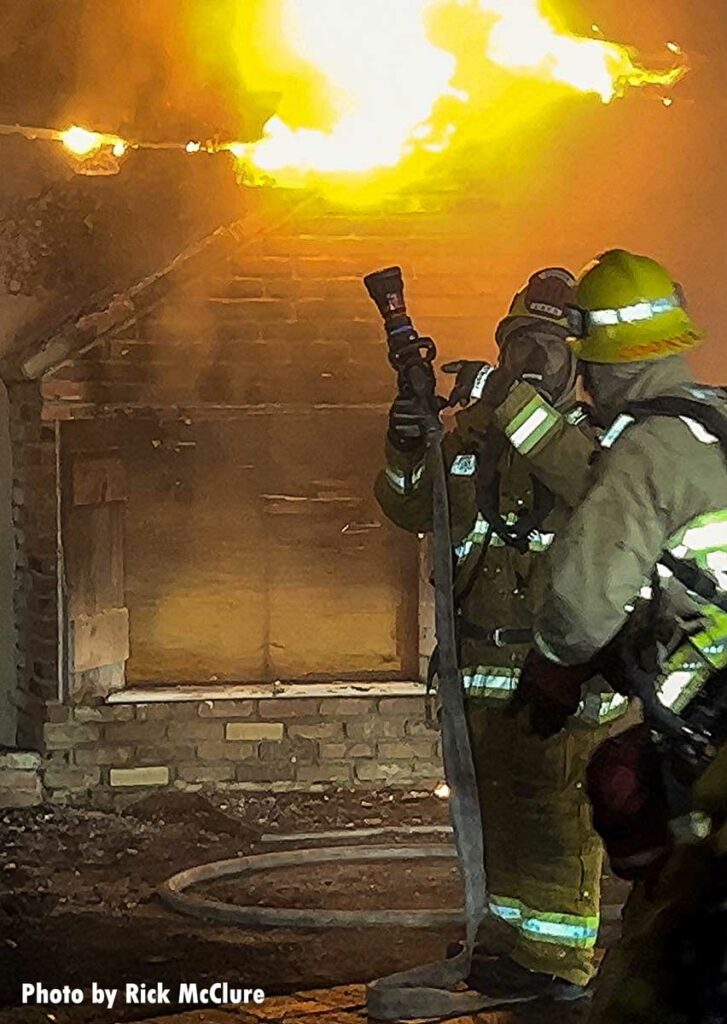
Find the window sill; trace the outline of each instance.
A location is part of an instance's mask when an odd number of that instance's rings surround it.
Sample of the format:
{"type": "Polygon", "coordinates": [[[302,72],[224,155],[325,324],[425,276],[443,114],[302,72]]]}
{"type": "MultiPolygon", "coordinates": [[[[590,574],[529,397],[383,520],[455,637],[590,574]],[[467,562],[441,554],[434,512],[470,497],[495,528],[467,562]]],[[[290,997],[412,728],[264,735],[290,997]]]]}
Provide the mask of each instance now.
{"type": "Polygon", "coordinates": [[[122,704],[239,700],[315,698],[395,697],[424,696],[427,689],[424,683],[414,681],[394,680],[387,682],[352,682],[265,684],[217,684],[178,686],[137,686],[114,692],[105,699],[108,704],[122,704]]]}

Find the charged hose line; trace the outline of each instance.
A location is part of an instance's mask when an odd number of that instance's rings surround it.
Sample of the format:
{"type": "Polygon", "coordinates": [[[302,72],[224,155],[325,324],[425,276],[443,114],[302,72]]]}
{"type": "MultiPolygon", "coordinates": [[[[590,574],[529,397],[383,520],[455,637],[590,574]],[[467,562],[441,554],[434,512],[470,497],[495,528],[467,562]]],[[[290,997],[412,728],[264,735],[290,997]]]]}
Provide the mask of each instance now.
{"type": "Polygon", "coordinates": [[[452,547],[446,463],[442,448],[443,430],[438,414],[433,411],[425,374],[412,372],[409,380],[427,412],[427,455],[433,475],[433,560],[435,595],[435,626],[439,654],[438,681],[444,774],[450,789],[449,807],[457,856],[463,883],[465,904],[465,941],[463,950],[455,957],[402,972],[372,982],[367,989],[367,1008],[370,1017],[386,1021],[466,1015],[493,1005],[494,1001],[473,992],[452,991],[469,976],[477,931],[486,913],[486,880],[484,864],[484,841],[475,772],[458,667],[453,587],[452,547]]]}
{"type": "MultiPolygon", "coordinates": [[[[470,1014],[503,1001],[453,989],[469,976],[477,931],[486,913],[486,886],[483,833],[472,753],[458,668],[453,595],[453,566],[446,464],[442,449],[443,429],[438,413],[433,410],[429,379],[423,369],[415,366],[409,372],[410,383],[427,415],[427,455],[433,474],[433,553],[435,592],[435,622],[439,656],[438,679],[444,774],[450,789],[449,809],[464,892],[465,943],[461,953],[452,958],[401,972],[372,982],[367,989],[368,1016],[385,1022],[421,1018],[442,1018],[470,1014]]],[[[172,878],[160,889],[164,904],[187,914],[222,923],[264,927],[333,927],[361,925],[362,919],[358,912],[236,907],[186,894],[183,890],[196,882],[237,875],[254,858],[256,869],[333,861],[410,859],[431,856],[451,856],[450,847],[429,847],[348,849],[281,852],[199,866],[172,878]]],[[[379,911],[364,915],[369,923],[420,927],[455,923],[450,911],[379,911]]]]}

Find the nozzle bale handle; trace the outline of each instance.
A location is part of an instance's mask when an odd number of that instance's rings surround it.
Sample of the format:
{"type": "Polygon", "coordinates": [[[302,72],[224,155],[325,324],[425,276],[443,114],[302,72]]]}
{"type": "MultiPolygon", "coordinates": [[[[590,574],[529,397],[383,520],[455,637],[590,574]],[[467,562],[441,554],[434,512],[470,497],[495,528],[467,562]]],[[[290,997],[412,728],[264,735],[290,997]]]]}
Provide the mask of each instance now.
{"type": "Polygon", "coordinates": [[[438,413],[442,403],[436,398],[432,384],[432,372],[430,367],[436,357],[436,347],[432,339],[420,337],[407,313],[401,269],[396,265],[368,275],[363,279],[366,290],[376,305],[383,319],[386,333],[390,364],[404,379],[412,392],[419,399],[425,416],[426,428],[428,435],[441,434],[442,428],[438,413]]]}

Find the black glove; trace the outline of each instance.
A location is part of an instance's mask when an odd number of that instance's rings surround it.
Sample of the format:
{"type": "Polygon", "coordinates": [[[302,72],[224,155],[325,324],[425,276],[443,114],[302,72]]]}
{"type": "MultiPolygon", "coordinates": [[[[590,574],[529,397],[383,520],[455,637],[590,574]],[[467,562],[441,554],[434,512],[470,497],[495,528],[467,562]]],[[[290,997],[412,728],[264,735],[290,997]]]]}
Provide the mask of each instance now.
{"type": "Polygon", "coordinates": [[[580,701],[582,684],[594,676],[595,669],[592,664],[573,666],[561,666],[546,659],[535,650],[531,650],[526,657],[515,694],[507,706],[507,713],[514,717],[526,708],[528,713],[528,731],[543,739],[551,738],[565,728],[569,717],[577,712],[580,701]]]}
{"type": "Polygon", "coordinates": [[[495,406],[505,399],[514,378],[500,367],[496,367],[484,361],[459,360],[442,365],[443,372],[456,375],[456,380],[448,401],[450,407],[457,405],[466,406],[471,402],[484,398],[488,405],[495,406]]]}
{"type": "Polygon", "coordinates": [[[389,414],[389,426],[387,435],[392,445],[400,451],[405,452],[413,451],[423,445],[426,437],[426,419],[423,413],[420,401],[413,397],[399,394],[392,404],[389,414]]]}
{"type": "Polygon", "coordinates": [[[432,395],[436,389],[436,378],[433,366],[433,359],[436,353],[433,341],[429,338],[423,337],[417,337],[416,341],[397,349],[389,349],[389,363],[397,371],[397,383],[400,395],[410,394],[413,390],[410,373],[414,369],[424,379],[432,395]]]}

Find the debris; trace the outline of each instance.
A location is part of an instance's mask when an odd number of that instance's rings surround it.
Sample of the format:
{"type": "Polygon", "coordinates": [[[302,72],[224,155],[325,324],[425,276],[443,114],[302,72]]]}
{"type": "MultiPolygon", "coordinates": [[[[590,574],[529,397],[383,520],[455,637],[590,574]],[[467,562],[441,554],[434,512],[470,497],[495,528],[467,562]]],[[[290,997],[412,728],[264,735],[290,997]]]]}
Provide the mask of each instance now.
{"type": "Polygon", "coordinates": [[[192,830],[239,836],[243,835],[252,843],[258,838],[258,834],[240,820],[219,810],[200,794],[180,791],[165,791],[150,794],[127,808],[125,814],[146,822],[174,823],[183,822],[192,830]]]}

